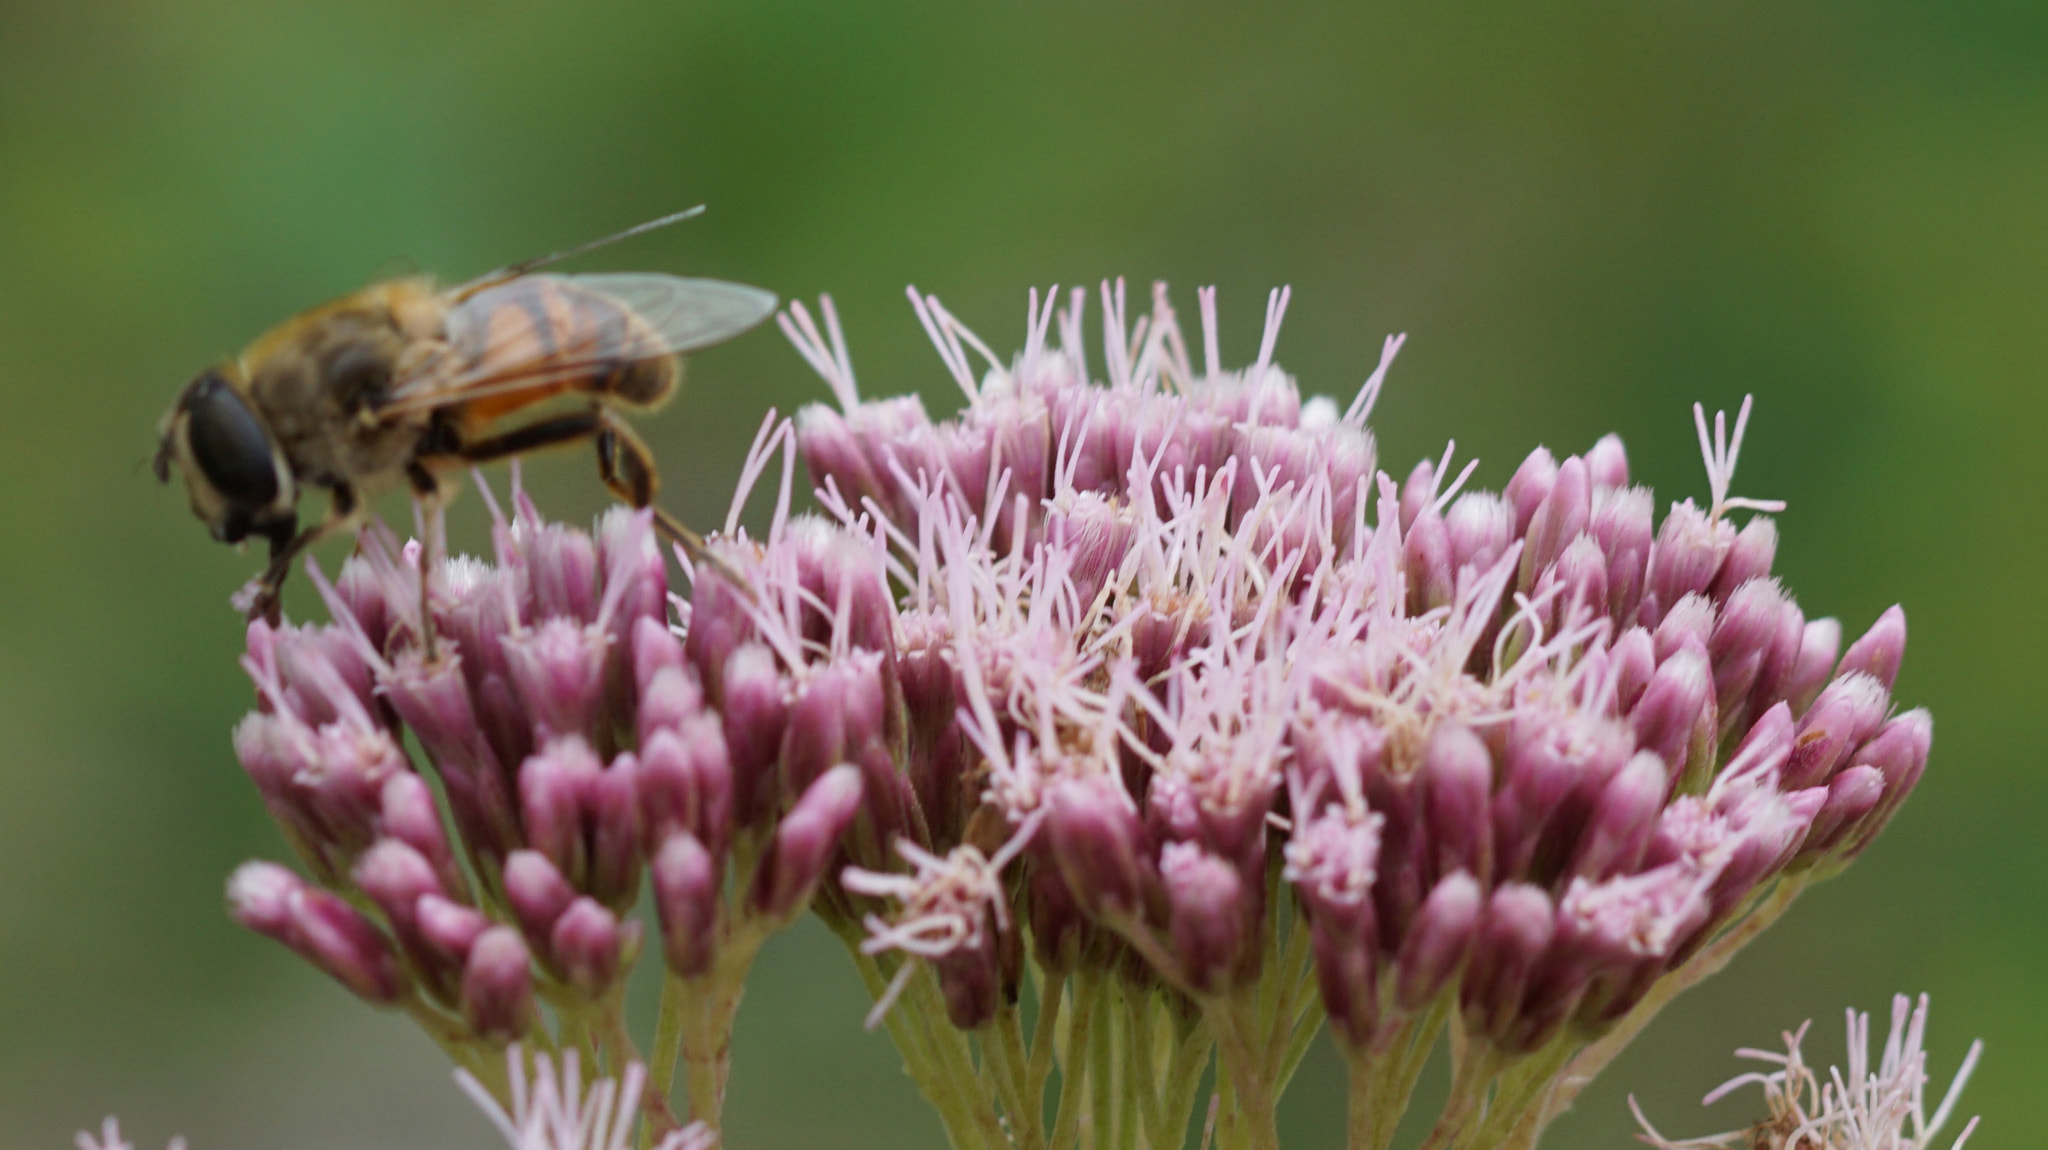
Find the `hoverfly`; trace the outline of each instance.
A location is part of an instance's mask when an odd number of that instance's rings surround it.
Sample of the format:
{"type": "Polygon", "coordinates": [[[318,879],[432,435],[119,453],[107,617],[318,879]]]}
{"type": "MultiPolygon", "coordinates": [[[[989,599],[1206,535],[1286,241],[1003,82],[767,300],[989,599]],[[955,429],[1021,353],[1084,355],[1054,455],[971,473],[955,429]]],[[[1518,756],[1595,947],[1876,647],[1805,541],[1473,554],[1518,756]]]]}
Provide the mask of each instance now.
{"type": "Polygon", "coordinates": [[[637,508],[652,507],[659,531],[696,556],[705,556],[700,536],[654,504],[659,481],[652,455],[617,412],[655,408],[678,390],[682,354],[735,337],[765,319],[778,304],[774,294],[747,285],[658,274],[536,274],[541,267],[697,214],[700,207],[656,219],[603,239],[503,268],[445,290],[424,276],[388,280],[302,313],[258,337],[240,355],[208,368],[188,382],[160,423],[154,473],[168,483],[173,463],[183,476],[193,511],[220,542],[239,543],[254,535],[269,543],[269,563],[252,588],[249,616],[276,618],[279,592],[294,558],[324,536],[359,523],[369,496],[404,483],[428,505],[443,497],[443,472],[578,440],[593,442],[602,479],[613,494],[637,508]],[[331,505],[321,522],[301,528],[295,506],[306,488],[325,488],[331,505]],[[564,409],[510,427],[511,417],[552,399],[564,409]]]}

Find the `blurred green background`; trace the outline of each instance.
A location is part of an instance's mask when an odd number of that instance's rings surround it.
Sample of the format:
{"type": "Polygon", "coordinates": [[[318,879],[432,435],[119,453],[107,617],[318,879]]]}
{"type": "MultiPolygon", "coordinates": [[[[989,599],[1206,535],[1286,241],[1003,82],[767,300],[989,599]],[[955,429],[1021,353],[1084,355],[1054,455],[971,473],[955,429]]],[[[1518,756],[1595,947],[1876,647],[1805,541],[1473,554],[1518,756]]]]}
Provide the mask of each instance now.
{"type": "MultiPolygon", "coordinates": [[[[297,309],[407,267],[458,277],[703,200],[706,218],[604,254],[587,266],[686,270],[838,299],[868,392],[952,390],[900,294],[914,280],[1006,351],[1021,339],[1026,286],[1167,278],[1189,312],[1197,284],[1220,285],[1226,359],[1251,359],[1268,286],[1295,286],[1279,357],[1312,390],[1351,394],[1389,330],[1411,333],[1378,416],[1384,459],[1401,471],[1452,436],[1496,487],[1535,443],[1576,451],[1616,429],[1662,500],[1705,494],[1688,408],[1759,398],[1739,491],[1789,500],[1778,567],[1812,615],[1839,614],[1851,635],[1903,600],[1914,636],[1898,695],[1939,718],[1934,768],[1882,843],[1708,986],[1671,1010],[1554,1132],[1551,1146],[1631,1145],[1623,1095],[1633,1090],[1669,1134],[1731,1128],[1751,1117],[1750,1096],[1703,1113],[1697,1098],[1738,1068],[1728,1052],[1815,1017],[1814,1055],[1839,1059],[1842,1007],[1884,1008],[1893,990],[1932,991],[1934,1070],[1942,1082],[1973,1035],[1990,1047],[1965,1111],[1986,1114],[1980,1149],[2048,1144],[2048,1022],[2041,745],[2048,513],[2048,8],[2020,0],[1917,5],[1683,0],[1650,3],[1213,5],[720,3],[290,3],[13,0],[0,6],[0,915],[0,1146],[55,1148],[111,1110],[149,1147],[183,1131],[197,1150],[494,1145],[426,1041],[225,920],[220,881],[238,860],[283,849],[229,753],[228,729],[250,703],[229,596],[259,562],[217,546],[144,468],[159,411],[197,367],[297,309]]],[[[729,1136],[736,1148],[941,1146],[828,936],[806,927],[770,946],[742,1014],[729,1136]]],[[[697,358],[692,397],[645,425],[688,517],[716,518],[761,409],[821,399],[823,390],[772,330],[697,358]]],[[[1317,1054],[1283,1115],[1292,1146],[1335,1145],[1343,1103],[1335,1057],[1317,1054]]],[[[532,481],[548,509],[579,518],[602,502],[580,455],[541,466],[532,481]]]]}

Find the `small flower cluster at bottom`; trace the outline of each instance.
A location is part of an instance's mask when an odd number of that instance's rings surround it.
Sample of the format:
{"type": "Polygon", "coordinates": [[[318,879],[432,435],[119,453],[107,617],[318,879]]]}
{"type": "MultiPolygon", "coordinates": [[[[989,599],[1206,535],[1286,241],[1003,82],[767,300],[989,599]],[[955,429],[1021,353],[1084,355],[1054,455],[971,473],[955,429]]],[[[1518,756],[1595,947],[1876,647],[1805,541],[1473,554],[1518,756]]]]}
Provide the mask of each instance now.
{"type": "MultiPolygon", "coordinates": [[[[625,1150],[645,1143],[646,1150],[710,1150],[718,1141],[715,1133],[699,1122],[660,1136],[636,1141],[639,1109],[646,1078],[645,1066],[630,1062],[619,1079],[596,1077],[585,1091],[577,1053],[569,1050],[557,1060],[535,1052],[530,1062],[517,1044],[508,1049],[503,1067],[491,1076],[503,1085],[489,1088],[467,1070],[456,1071],[457,1084],[478,1104],[512,1150],[625,1150]]],[[[108,1116],[98,1136],[82,1131],[76,1137],[77,1150],[135,1150],[120,1132],[117,1120],[108,1116]]],[[[185,1140],[174,1137],[167,1150],[185,1150],[185,1140]]]]}
{"type": "MultiPolygon", "coordinates": [[[[1691,1139],[1668,1140],[1651,1125],[1631,1095],[1630,1104],[1642,1129],[1641,1141],[1662,1150],[1929,1150],[1952,1114],[1983,1049],[1981,1040],[1973,1042],[1931,1118],[1926,1111],[1925,1089],[1929,1081],[1923,1045],[1929,1001],[1924,993],[1916,1006],[1905,994],[1894,997],[1890,1031],[1877,1064],[1870,1060],[1870,1014],[1847,1010],[1847,1069],[1831,1066],[1825,1079],[1806,1063],[1801,1048],[1811,1021],[1784,1035],[1785,1053],[1745,1048],[1736,1054],[1779,1069],[1741,1074],[1706,1095],[1702,1105],[1710,1105],[1743,1086],[1753,1084],[1763,1089],[1769,1117],[1749,1128],[1691,1139]]],[[[1961,1150],[1979,1123],[1973,1116],[1951,1144],[1951,1150],[1961,1150]]]]}

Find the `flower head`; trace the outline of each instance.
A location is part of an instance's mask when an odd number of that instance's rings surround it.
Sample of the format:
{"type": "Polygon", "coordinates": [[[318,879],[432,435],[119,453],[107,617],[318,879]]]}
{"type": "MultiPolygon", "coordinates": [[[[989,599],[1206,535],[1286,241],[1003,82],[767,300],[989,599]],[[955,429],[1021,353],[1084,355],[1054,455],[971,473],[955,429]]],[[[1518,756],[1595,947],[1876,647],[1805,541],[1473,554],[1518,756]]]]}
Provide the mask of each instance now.
{"type": "MultiPolygon", "coordinates": [[[[1929,1081],[1923,1044],[1929,999],[1923,993],[1916,1006],[1905,994],[1894,997],[1890,1032],[1875,1066],[1870,1059],[1870,1014],[1847,1010],[1847,1068],[1830,1067],[1825,1076],[1806,1063],[1801,1047],[1811,1022],[1783,1035],[1785,1053],[1743,1048],[1737,1054],[1778,1068],[1741,1074],[1706,1095],[1702,1105],[1709,1105],[1744,1085],[1761,1087],[1769,1116],[1750,1128],[1675,1142],[1657,1133],[1631,1097],[1630,1104],[1643,1131],[1641,1140],[1662,1150],[1706,1150],[1717,1147],[1755,1147],[1761,1150],[1929,1150],[1946,1124],[1982,1051],[1982,1041],[1974,1041],[1931,1118],[1926,1111],[1925,1089],[1929,1081]]],[[[1960,1150],[1979,1123],[1973,1116],[1950,1146],[1960,1150]]]]}
{"type": "MultiPolygon", "coordinates": [[[[646,1084],[646,1068],[638,1062],[628,1063],[621,1078],[595,1077],[586,1090],[575,1050],[566,1051],[558,1061],[536,1052],[531,1057],[531,1077],[526,1053],[515,1044],[506,1053],[510,1098],[509,1108],[498,1101],[468,1070],[456,1070],[457,1083],[477,1103],[513,1150],[626,1150],[634,1145],[642,1092],[646,1084]]],[[[701,1122],[669,1131],[653,1144],[653,1150],[709,1150],[717,1141],[716,1135],[701,1122]]]]}

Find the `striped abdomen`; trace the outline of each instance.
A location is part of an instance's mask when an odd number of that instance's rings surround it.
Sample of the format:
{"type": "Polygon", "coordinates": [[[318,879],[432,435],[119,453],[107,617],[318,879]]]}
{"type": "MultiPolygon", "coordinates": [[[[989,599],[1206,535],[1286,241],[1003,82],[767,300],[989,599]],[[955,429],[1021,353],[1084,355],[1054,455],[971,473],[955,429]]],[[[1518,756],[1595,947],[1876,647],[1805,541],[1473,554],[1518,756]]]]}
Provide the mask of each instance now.
{"type": "Polygon", "coordinates": [[[454,377],[449,386],[451,397],[475,389],[477,397],[462,404],[472,421],[486,422],[569,391],[596,394],[626,406],[655,406],[674,392],[680,377],[680,364],[657,330],[627,304],[600,291],[558,276],[530,275],[479,291],[452,309],[448,321],[454,377]]]}

